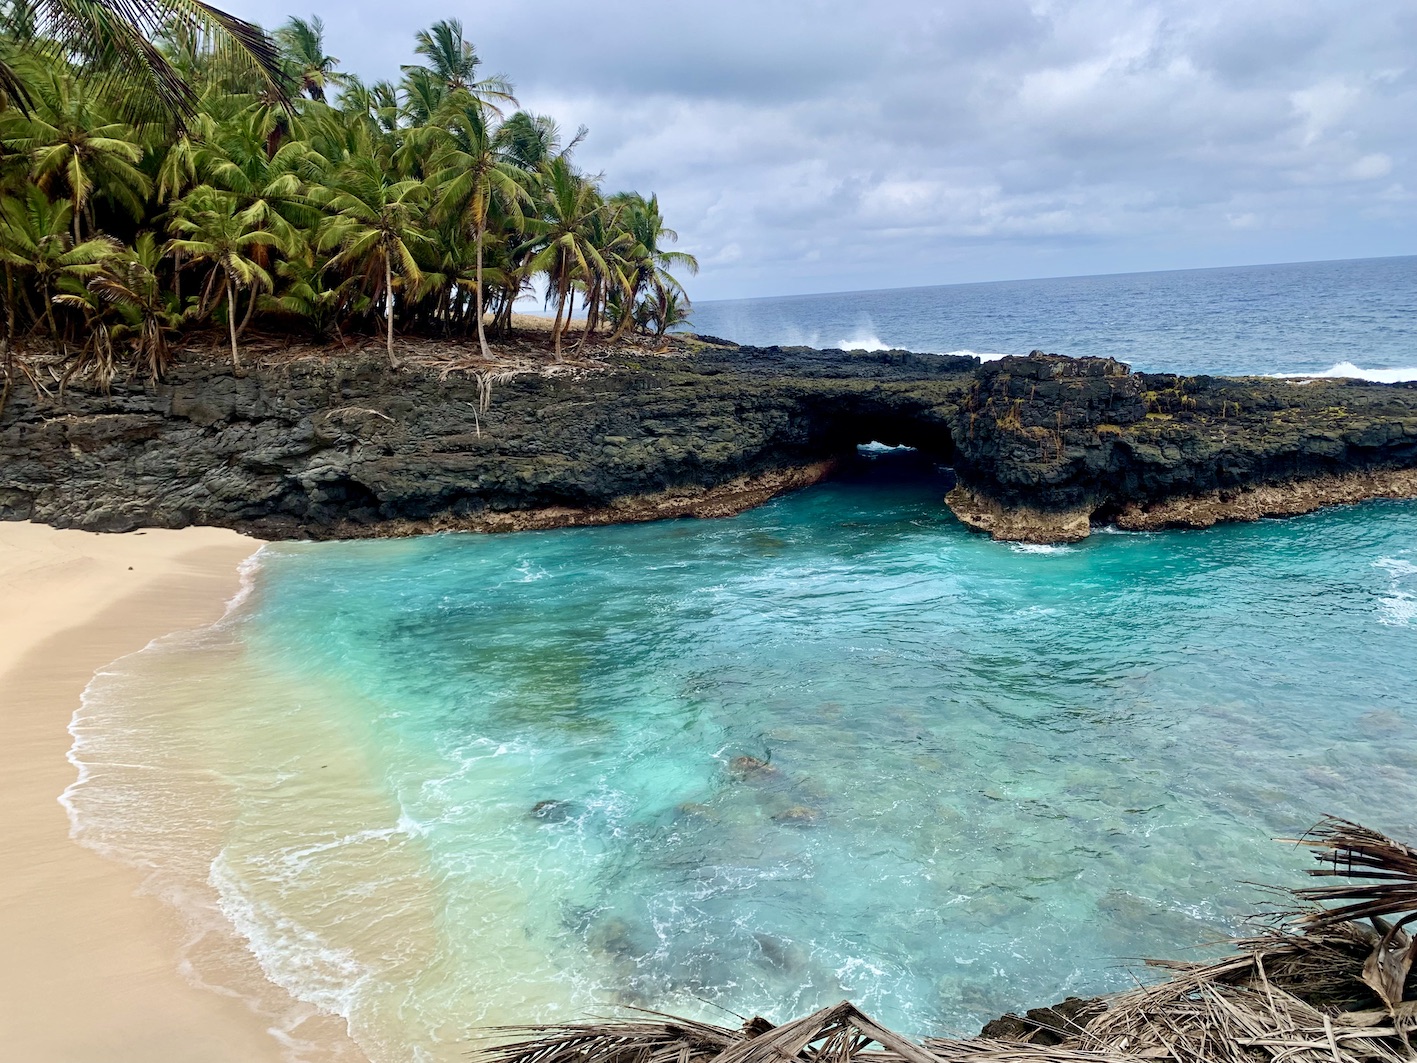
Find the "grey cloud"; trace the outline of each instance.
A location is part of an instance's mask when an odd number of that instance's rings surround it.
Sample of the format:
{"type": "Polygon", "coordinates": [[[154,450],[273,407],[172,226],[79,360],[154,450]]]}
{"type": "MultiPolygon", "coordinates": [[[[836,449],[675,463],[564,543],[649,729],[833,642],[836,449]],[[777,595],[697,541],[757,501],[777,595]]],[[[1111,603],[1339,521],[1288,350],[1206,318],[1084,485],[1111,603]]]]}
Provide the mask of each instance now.
{"type": "MultiPolygon", "coordinates": [[[[747,2],[639,4],[615,0],[587,9],[558,0],[461,12],[415,0],[392,12],[382,3],[309,0],[328,23],[331,49],[365,76],[389,76],[410,59],[412,33],[437,18],[460,15],[488,65],[513,77],[524,104],[592,129],[578,159],[614,187],[657,191],[683,241],[706,265],[690,293],[700,298],[1021,276],[1417,252],[1417,181],[1413,115],[1417,115],[1417,11],[1408,0],[1376,0],[1360,5],[1323,0],[1006,0],[942,3],[747,2]]],[[[266,0],[245,0],[236,10],[274,25],[285,11],[266,0]]]]}

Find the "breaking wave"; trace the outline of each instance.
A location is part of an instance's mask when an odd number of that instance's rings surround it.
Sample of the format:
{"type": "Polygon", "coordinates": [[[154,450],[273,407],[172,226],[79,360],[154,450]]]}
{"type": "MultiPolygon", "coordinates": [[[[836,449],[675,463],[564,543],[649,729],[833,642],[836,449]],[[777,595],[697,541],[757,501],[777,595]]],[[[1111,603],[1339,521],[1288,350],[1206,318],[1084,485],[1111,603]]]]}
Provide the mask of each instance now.
{"type": "Polygon", "coordinates": [[[1323,371],[1311,372],[1293,372],[1266,374],[1273,377],[1291,379],[1336,379],[1349,378],[1381,383],[1393,383],[1417,381],[1417,367],[1407,367],[1368,369],[1360,367],[1351,362],[1342,361],[1323,371]]]}

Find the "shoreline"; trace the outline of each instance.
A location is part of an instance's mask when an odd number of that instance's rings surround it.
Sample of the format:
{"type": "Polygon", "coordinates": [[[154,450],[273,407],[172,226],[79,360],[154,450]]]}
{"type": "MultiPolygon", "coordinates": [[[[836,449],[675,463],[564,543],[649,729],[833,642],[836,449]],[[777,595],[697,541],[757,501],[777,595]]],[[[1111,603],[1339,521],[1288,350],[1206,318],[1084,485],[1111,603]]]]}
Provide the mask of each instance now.
{"type": "Polygon", "coordinates": [[[55,1063],[188,1063],[279,1063],[287,1057],[268,1023],[242,999],[193,985],[181,973],[183,930],[180,915],[157,897],[143,892],[143,874],[75,843],[60,796],[74,779],[68,726],[95,671],[165,635],[216,622],[240,588],[239,565],[260,547],[260,541],[223,529],[148,530],[112,536],[8,521],[0,524],[0,591],[7,606],[0,614],[0,798],[11,856],[0,884],[0,926],[9,959],[0,982],[0,1026],[13,1056],[55,1063]]]}

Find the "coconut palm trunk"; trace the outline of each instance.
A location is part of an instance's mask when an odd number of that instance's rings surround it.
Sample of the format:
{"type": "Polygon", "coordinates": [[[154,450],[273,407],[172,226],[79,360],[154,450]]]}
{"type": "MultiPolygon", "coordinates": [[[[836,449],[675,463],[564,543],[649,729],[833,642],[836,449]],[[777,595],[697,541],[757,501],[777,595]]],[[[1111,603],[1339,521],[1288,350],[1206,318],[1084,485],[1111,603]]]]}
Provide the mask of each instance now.
{"type": "Polygon", "coordinates": [[[395,301],[392,280],[391,255],[385,252],[385,278],[387,333],[387,351],[389,363],[392,369],[398,369],[398,364],[394,351],[394,321],[395,301]]]}
{"type": "Polygon", "coordinates": [[[562,329],[562,316],[566,309],[567,293],[568,282],[564,278],[558,285],[557,311],[553,324],[553,340],[555,359],[562,362],[562,347],[561,343],[562,329]]]}
{"type": "Polygon", "coordinates": [[[243,336],[254,315],[255,310],[259,301],[257,297],[257,293],[253,290],[251,294],[245,314],[243,315],[241,324],[238,330],[238,336],[243,336]]]}
{"type": "Polygon", "coordinates": [[[594,289],[586,295],[586,325],[575,345],[574,351],[579,352],[593,333],[598,318],[599,310],[598,290],[594,289]]]}
{"type": "Polygon", "coordinates": [[[227,311],[232,358],[233,370],[241,369],[239,357],[236,322],[236,292],[234,284],[228,273],[227,282],[227,311]]]}
{"type": "Polygon", "coordinates": [[[491,356],[484,325],[483,270],[484,236],[485,225],[477,225],[475,233],[475,304],[476,324],[481,352],[484,359],[490,361],[491,356]]]}
{"type": "Polygon", "coordinates": [[[619,341],[629,329],[633,323],[634,299],[632,295],[627,301],[627,307],[623,313],[614,331],[607,342],[613,344],[619,341]]]}

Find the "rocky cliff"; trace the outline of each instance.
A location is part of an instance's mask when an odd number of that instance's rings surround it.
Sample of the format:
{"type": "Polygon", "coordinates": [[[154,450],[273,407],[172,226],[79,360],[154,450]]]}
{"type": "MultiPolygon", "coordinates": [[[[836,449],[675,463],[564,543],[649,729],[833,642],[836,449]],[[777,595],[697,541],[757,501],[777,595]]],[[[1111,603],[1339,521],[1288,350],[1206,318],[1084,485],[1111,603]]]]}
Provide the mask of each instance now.
{"type": "Polygon", "coordinates": [[[163,384],[115,386],[110,395],[70,389],[61,403],[21,388],[0,417],[0,517],[101,530],[208,523],[268,536],[322,538],[411,533],[447,528],[508,529],[735,512],[782,491],[818,480],[858,443],[872,440],[918,447],[958,473],[948,504],[967,524],[1002,537],[1049,542],[1081,538],[1095,520],[1144,529],[1291,512],[1383,494],[1417,495],[1417,387],[1336,381],[1307,383],[1130,374],[1117,362],[1038,355],[989,362],[951,356],[743,348],[653,355],[612,351],[593,364],[485,378],[413,368],[392,372],[376,358],[304,358],[252,368],[239,377],[220,362],[189,358],[163,384]]]}

